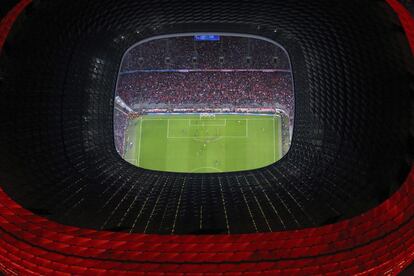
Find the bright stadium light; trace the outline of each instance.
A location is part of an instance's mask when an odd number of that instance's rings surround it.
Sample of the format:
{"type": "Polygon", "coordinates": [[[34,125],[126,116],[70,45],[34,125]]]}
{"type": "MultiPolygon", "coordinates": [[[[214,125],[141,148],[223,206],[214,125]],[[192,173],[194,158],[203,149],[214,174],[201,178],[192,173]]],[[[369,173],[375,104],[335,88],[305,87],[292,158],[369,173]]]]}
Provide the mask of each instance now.
{"type": "Polygon", "coordinates": [[[261,37],[241,34],[219,33],[189,33],[154,37],[135,44],[124,55],[119,72],[114,104],[114,135],[115,147],[123,159],[132,164],[145,169],[170,172],[195,173],[217,173],[252,170],[270,165],[280,160],[289,150],[291,141],[294,119],[294,87],[290,59],[284,48],[274,41],[261,37]]]}

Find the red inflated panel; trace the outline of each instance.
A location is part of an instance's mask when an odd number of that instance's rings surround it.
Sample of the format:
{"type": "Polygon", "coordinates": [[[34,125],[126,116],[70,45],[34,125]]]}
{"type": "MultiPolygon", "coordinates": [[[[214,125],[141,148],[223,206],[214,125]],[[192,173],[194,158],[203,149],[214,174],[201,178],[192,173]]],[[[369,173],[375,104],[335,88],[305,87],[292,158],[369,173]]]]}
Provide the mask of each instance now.
{"type": "MultiPolygon", "coordinates": [[[[258,234],[232,235],[213,235],[193,236],[189,235],[169,236],[105,232],[66,226],[35,215],[19,205],[0,189],[0,271],[8,275],[34,275],[113,274],[138,275],[298,275],[326,274],[337,275],[351,274],[364,275],[396,275],[414,260],[414,166],[404,184],[392,197],[379,206],[355,218],[331,225],[301,230],[258,234]]],[[[0,50],[14,21],[31,1],[23,0],[0,22],[0,50]]],[[[414,20],[406,10],[395,0],[387,0],[398,14],[410,40],[411,46],[414,53],[414,20]]]]}
{"type": "Polygon", "coordinates": [[[22,0],[0,21],[0,54],[3,47],[5,41],[13,25],[13,24],[17,18],[21,13],[32,1],[30,0],[22,0]]]}
{"type": "Polygon", "coordinates": [[[376,208],[356,218],[332,225],[304,230],[261,234],[204,236],[166,236],[116,233],[83,229],[65,226],[34,215],[11,200],[4,192],[0,192],[0,269],[7,273],[15,272],[66,273],[118,273],[137,272],[151,274],[156,272],[172,274],[178,272],[199,275],[222,272],[230,275],[245,272],[258,272],[271,275],[281,272],[291,275],[299,274],[330,273],[365,273],[394,275],[414,260],[414,168],[399,191],[388,200],[376,208]]]}
{"type": "Polygon", "coordinates": [[[388,3],[394,10],[398,15],[405,31],[407,35],[412,50],[413,56],[414,54],[414,20],[413,15],[411,15],[409,11],[400,3],[396,0],[387,0],[388,3]]]}

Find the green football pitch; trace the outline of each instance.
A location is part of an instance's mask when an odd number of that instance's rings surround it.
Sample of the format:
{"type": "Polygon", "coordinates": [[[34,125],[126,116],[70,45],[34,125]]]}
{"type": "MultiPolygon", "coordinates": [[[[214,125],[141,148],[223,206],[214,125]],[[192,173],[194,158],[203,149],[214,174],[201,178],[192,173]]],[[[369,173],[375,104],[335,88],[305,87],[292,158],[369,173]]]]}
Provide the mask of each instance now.
{"type": "Polygon", "coordinates": [[[215,118],[202,118],[198,115],[146,115],[130,122],[125,137],[126,150],[124,156],[125,160],[139,167],[152,170],[172,172],[203,173],[232,172],[260,168],[271,164],[281,159],[281,121],[279,116],[216,115],[215,118]]]}

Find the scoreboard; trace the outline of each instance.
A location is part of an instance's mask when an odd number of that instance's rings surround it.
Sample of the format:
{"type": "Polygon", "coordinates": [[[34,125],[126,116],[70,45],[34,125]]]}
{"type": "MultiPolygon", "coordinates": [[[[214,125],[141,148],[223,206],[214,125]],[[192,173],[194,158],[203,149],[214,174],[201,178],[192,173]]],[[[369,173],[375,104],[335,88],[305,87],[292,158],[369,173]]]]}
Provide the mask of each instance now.
{"type": "Polygon", "coordinates": [[[194,36],[194,38],[196,41],[220,41],[220,36],[218,35],[198,35],[194,36]]]}

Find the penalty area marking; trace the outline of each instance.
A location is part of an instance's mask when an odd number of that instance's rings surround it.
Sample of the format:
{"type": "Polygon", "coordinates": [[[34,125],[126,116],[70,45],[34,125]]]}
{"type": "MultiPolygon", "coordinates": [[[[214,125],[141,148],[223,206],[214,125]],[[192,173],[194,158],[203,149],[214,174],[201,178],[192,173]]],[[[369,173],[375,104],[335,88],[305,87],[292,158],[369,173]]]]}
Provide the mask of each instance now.
{"type": "MultiPolygon", "coordinates": [[[[217,120],[224,120],[226,124],[222,125],[211,125],[209,124],[205,126],[216,127],[223,127],[227,126],[227,121],[244,121],[246,122],[245,127],[245,135],[243,136],[229,136],[223,135],[220,137],[227,138],[248,138],[248,122],[251,121],[255,121],[272,120],[274,126],[275,118],[279,116],[275,116],[273,117],[251,118],[228,119],[214,119],[217,120]]],[[[191,120],[199,120],[199,118],[186,119],[178,118],[167,119],[161,118],[149,118],[151,119],[146,118],[146,119],[142,118],[140,122],[147,121],[163,121],[167,120],[167,138],[170,139],[188,139],[197,138],[199,137],[189,136],[170,136],[170,120],[173,121],[187,121],[188,123],[188,127],[195,126],[199,126],[197,125],[193,125],[191,124],[191,120]]],[[[209,137],[205,136],[207,137],[202,137],[207,139],[216,137],[209,137]]],[[[140,130],[142,127],[142,123],[140,123],[140,130]]],[[[275,132],[274,135],[275,137],[275,132]]],[[[141,136],[140,139],[141,141],[141,136]]]]}
{"type": "Polygon", "coordinates": [[[153,120],[158,120],[163,121],[167,120],[167,139],[180,138],[193,138],[191,137],[182,136],[184,137],[178,137],[170,136],[170,120],[185,121],[189,122],[188,123],[188,127],[192,126],[190,124],[190,120],[192,119],[155,119],[153,120]]]}
{"type": "Polygon", "coordinates": [[[219,136],[201,136],[203,137],[197,136],[180,136],[182,137],[167,136],[168,139],[206,139],[223,138],[246,138],[249,136],[229,136],[221,135],[219,136]]]}
{"type": "MultiPolygon", "coordinates": [[[[202,139],[208,139],[217,138],[217,136],[205,136],[201,137],[193,136],[170,136],[170,120],[179,120],[184,121],[184,120],[188,121],[188,127],[200,126],[198,125],[191,125],[191,120],[198,120],[196,119],[149,119],[152,120],[167,120],[167,139],[191,139],[195,138],[202,139]]],[[[220,138],[248,138],[248,121],[251,120],[263,120],[261,119],[249,119],[246,118],[242,119],[230,119],[228,120],[237,121],[244,121],[246,122],[245,126],[245,135],[243,136],[232,136],[220,135],[220,138]]],[[[220,119],[225,121],[225,125],[213,125],[207,124],[209,125],[204,125],[202,126],[213,127],[226,127],[227,125],[227,120],[229,119],[220,119]]]]}
{"type": "MultiPolygon", "coordinates": [[[[212,139],[208,142],[212,143],[210,142],[216,142],[226,137],[222,136],[213,136],[209,137],[208,136],[201,138],[197,137],[193,137],[192,139],[197,142],[201,142],[206,143],[206,140],[212,139]]],[[[241,137],[237,137],[235,138],[239,138],[241,137]]]]}
{"type": "Polygon", "coordinates": [[[206,126],[219,127],[223,127],[227,126],[227,119],[206,119],[206,120],[199,118],[201,119],[187,119],[190,120],[189,125],[191,128],[192,126],[197,127],[201,125],[197,124],[192,124],[191,121],[200,121],[202,122],[201,126],[206,126]],[[224,121],[224,124],[208,124],[210,123],[205,124],[205,122],[218,122],[220,121],[224,121]]]}

